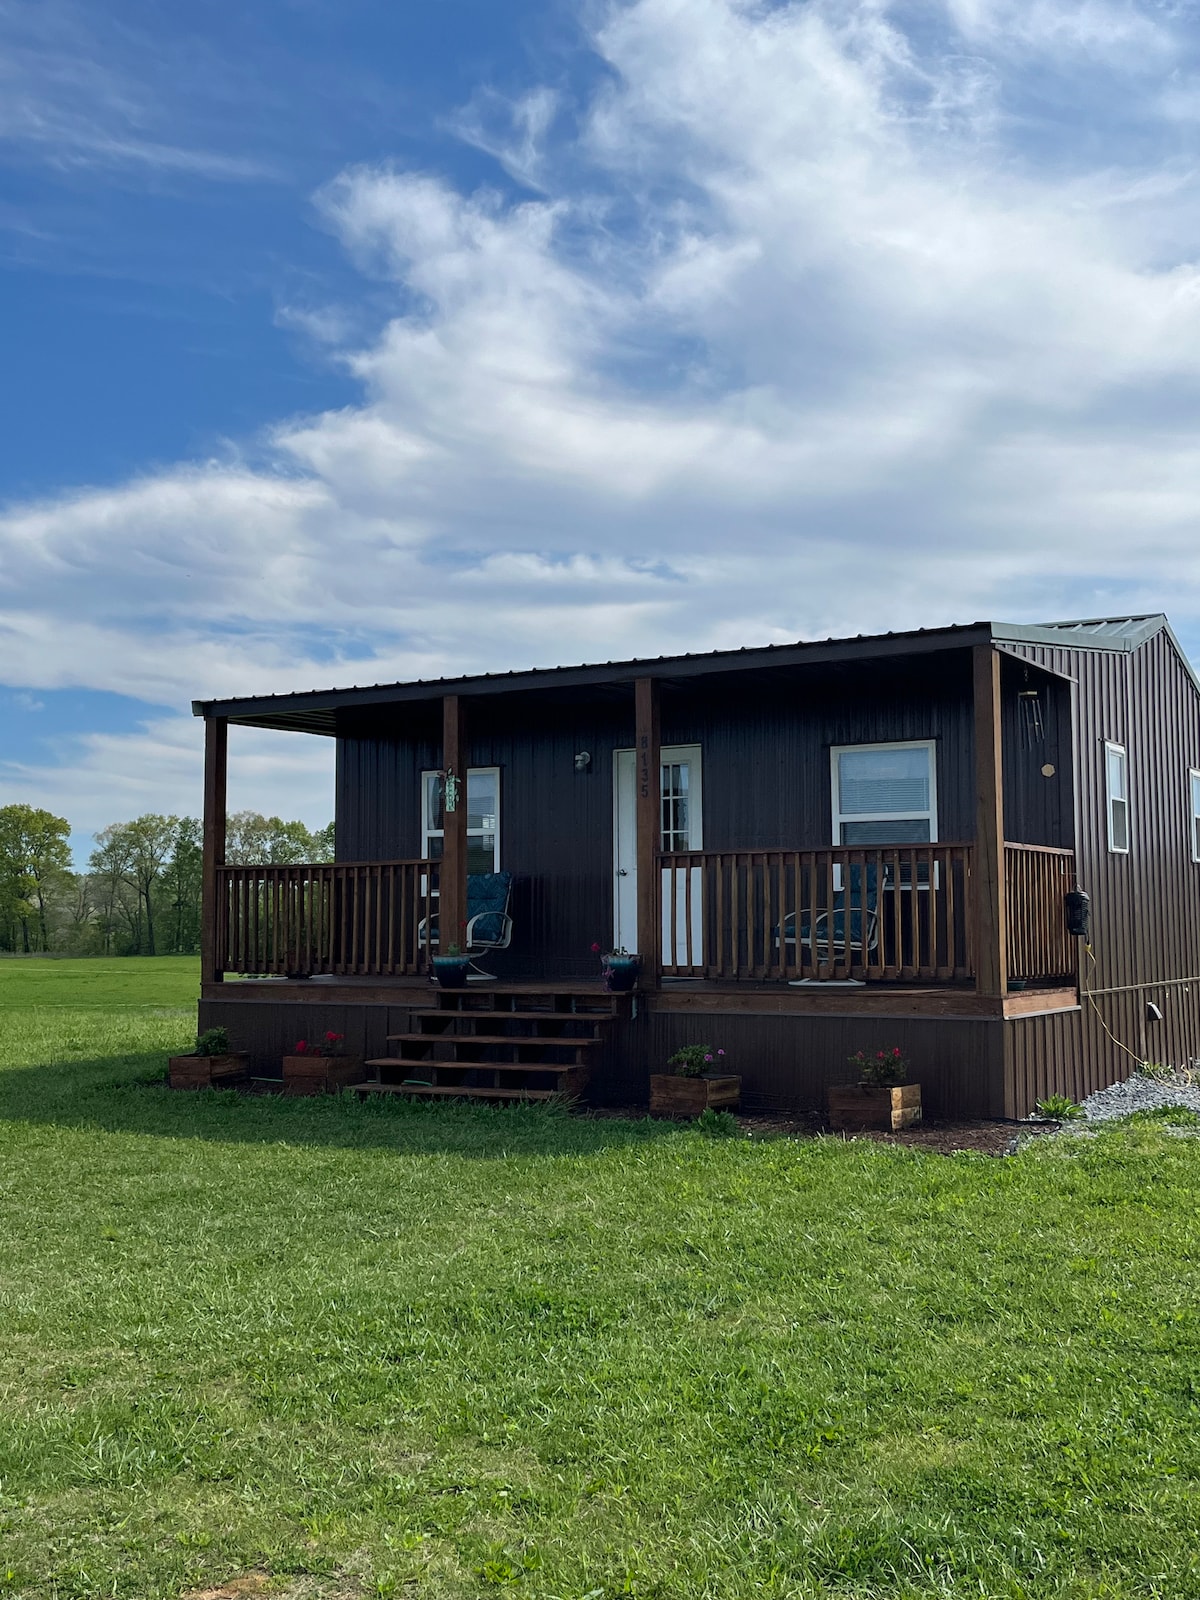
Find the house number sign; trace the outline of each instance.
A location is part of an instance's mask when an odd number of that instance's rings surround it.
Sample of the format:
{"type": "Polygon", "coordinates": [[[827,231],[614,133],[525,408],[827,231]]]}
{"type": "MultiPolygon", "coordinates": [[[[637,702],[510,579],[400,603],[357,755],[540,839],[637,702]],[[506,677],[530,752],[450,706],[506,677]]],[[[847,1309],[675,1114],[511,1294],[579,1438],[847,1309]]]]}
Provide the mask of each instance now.
{"type": "Polygon", "coordinates": [[[639,764],[639,791],[641,798],[647,799],[651,794],[650,751],[650,740],[648,735],[642,735],[639,740],[638,760],[639,764]]]}

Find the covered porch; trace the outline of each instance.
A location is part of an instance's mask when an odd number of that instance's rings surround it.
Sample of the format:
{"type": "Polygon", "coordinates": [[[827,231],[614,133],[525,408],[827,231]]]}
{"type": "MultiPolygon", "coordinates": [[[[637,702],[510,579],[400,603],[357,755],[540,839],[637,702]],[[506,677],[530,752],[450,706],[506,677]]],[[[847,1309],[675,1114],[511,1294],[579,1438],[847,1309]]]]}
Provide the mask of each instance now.
{"type": "MultiPolygon", "coordinates": [[[[975,837],[964,841],[850,847],[700,850],[667,849],[658,773],[662,757],[659,678],[639,676],[627,685],[635,725],[633,757],[637,948],[642,960],[642,994],[755,993],[788,990],[801,1010],[804,995],[846,988],[860,1006],[867,990],[999,998],[1030,989],[1060,996],[1077,981],[1077,950],[1064,925],[1063,898],[1075,876],[1073,851],[1004,839],[999,651],[986,642],[972,646],[975,837]]],[[[296,865],[227,864],[224,859],[227,718],[207,715],[206,734],[204,977],[207,988],[229,976],[403,984],[425,980],[443,929],[462,929],[467,919],[469,872],[467,807],[447,801],[438,856],[296,865]]],[[[452,798],[469,767],[466,701],[454,693],[441,697],[441,775],[452,798]]],[[[546,984],[587,983],[597,972],[593,957],[578,949],[569,969],[546,967],[546,984]]]]}

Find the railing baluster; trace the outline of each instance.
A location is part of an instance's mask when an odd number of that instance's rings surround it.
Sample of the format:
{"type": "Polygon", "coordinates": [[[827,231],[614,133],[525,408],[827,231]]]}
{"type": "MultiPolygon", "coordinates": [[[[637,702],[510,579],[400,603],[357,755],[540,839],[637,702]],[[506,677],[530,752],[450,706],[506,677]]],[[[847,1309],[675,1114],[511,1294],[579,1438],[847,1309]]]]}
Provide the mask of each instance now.
{"type": "Polygon", "coordinates": [[[1074,870],[1074,852],[1058,848],[1005,843],[1008,973],[1013,979],[1073,981],[1077,973],[1074,952],[1065,925],[1064,896],[1074,870]]]}
{"type": "MultiPolygon", "coordinates": [[[[925,844],[786,851],[672,852],[660,858],[658,889],[670,898],[659,919],[668,940],[663,970],[723,980],[858,977],[947,981],[971,977],[974,963],[970,910],[974,853],[969,845],[925,844]]],[[[298,970],[330,974],[411,975],[421,971],[426,953],[416,930],[436,915],[437,863],[427,861],[298,865],[222,865],[216,872],[218,970],[268,974],[298,970]]],[[[1075,978],[1075,949],[1065,929],[1063,896],[1072,879],[1074,858],[1070,850],[1005,844],[1009,974],[1015,979],[1064,982],[1075,978]]]]}

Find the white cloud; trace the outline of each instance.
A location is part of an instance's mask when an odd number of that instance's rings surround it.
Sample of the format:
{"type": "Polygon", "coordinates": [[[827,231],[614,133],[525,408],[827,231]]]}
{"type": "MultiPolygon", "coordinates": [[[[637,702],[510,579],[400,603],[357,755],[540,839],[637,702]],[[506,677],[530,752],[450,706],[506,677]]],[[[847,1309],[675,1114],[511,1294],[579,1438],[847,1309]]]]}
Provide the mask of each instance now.
{"type": "Polygon", "coordinates": [[[11,146],[57,169],[127,169],[136,173],[227,182],[258,181],[275,175],[266,163],[239,153],[182,144],[161,134],[180,99],[193,92],[211,64],[201,62],[202,48],[193,34],[188,40],[189,60],[186,78],[158,59],[152,43],[129,26],[94,27],[94,18],[73,0],[42,0],[34,7],[13,0],[0,0],[0,147],[11,146]]]}
{"type": "MultiPolygon", "coordinates": [[[[1188,82],[1186,25],[1151,5],[949,0],[943,10],[847,0],[764,6],[745,0],[636,0],[606,6],[592,40],[606,71],[590,102],[564,115],[561,96],[534,87],[509,110],[481,98],[461,126],[539,194],[458,193],[436,177],[384,167],[347,170],[318,196],[319,211],[365,274],[392,285],[401,307],[377,337],[340,351],[364,389],[359,405],[279,423],[257,453],[12,509],[0,519],[0,677],[29,689],[84,683],[171,704],[204,697],[932,624],[983,616],[1023,618],[1161,605],[1200,631],[1200,565],[1193,553],[1200,478],[1194,446],[1200,379],[1200,260],[1195,176],[1180,165],[1166,75],[1188,82]],[[1075,123],[1035,103],[1047,65],[1071,76],[1075,123]],[[1115,118],[1139,122],[1138,160],[1112,161],[1115,118]]],[[[352,311],[285,314],[335,346],[358,324],[352,311]]],[[[99,742],[87,771],[142,759],[145,745],[99,742]]]]}
{"type": "MultiPolygon", "coordinates": [[[[108,824],[150,812],[198,816],[203,775],[203,724],[189,716],[149,718],[136,733],[88,733],[59,741],[58,759],[41,762],[0,761],[0,801],[33,797],[39,805],[71,820],[77,860],[85,859],[93,836],[108,824]]],[[[334,814],[334,741],[296,734],[232,728],[229,737],[228,801],[230,813],[244,808],[306,821],[312,827],[324,826],[334,814]]]]}

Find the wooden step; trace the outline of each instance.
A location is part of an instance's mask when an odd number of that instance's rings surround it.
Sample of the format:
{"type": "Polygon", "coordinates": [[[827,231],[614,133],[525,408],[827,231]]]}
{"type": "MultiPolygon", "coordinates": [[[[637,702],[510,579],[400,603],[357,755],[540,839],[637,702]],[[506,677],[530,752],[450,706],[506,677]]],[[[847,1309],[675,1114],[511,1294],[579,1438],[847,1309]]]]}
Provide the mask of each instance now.
{"type": "MultiPolygon", "coordinates": [[[[610,996],[600,993],[576,994],[569,990],[539,989],[522,994],[522,999],[530,1000],[535,996],[548,1002],[547,1008],[528,1006],[540,1015],[546,1012],[559,1015],[610,1016],[617,1014],[617,1003],[626,996],[610,996]],[[583,1002],[586,1009],[578,1009],[578,1002],[583,1002]]],[[[454,990],[450,991],[438,991],[438,1010],[470,1012],[475,1008],[460,1002],[472,998],[483,998],[494,1003],[497,991],[488,990],[484,996],[477,991],[454,990]]],[[[493,1004],[478,1009],[500,1011],[508,1015],[514,1014],[493,1004]]]]}
{"type": "Polygon", "coordinates": [[[547,1041],[561,1039],[571,1042],[597,1043],[602,1041],[595,1031],[570,1033],[562,1032],[500,1032],[495,1027],[496,1019],[485,1019],[484,1025],[489,1031],[485,1033],[462,1028],[457,1025],[461,1019],[456,1014],[438,1014],[438,1022],[453,1021],[454,1026],[437,1028],[424,1026],[430,1019],[419,1016],[413,1019],[405,1032],[386,1036],[389,1043],[416,1038],[486,1038],[502,1042],[517,1041],[547,1041]]]}
{"type": "Polygon", "coordinates": [[[414,1017],[444,1020],[449,1017],[478,1020],[565,1021],[604,1024],[612,1020],[612,1013],[608,1011],[581,1012],[554,1010],[524,1010],[518,1011],[463,1008],[418,1009],[413,1011],[414,1017]]]}
{"type": "Polygon", "coordinates": [[[387,1043],[404,1043],[468,1045],[475,1046],[527,1046],[567,1048],[589,1048],[601,1042],[596,1039],[558,1035],[488,1035],[448,1032],[435,1033],[410,1033],[387,1036],[387,1043]]]}
{"type": "Polygon", "coordinates": [[[560,1074],[581,1071],[579,1063],[556,1063],[444,1060],[433,1058],[382,1058],[367,1061],[363,1064],[369,1068],[411,1072],[417,1069],[430,1070],[434,1069],[491,1071],[504,1073],[525,1072],[560,1074]]]}
{"type": "Polygon", "coordinates": [[[354,1093],[383,1093],[425,1097],[485,1098],[498,1099],[548,1099],[556,1097],[561,1091],[546,1089],[504,1089],[500,1088],[406,1084],[390,1084],[368,1081],[350,1087],[354,1093]]]}

